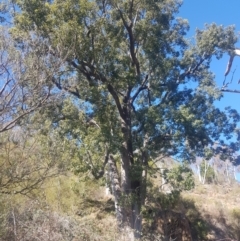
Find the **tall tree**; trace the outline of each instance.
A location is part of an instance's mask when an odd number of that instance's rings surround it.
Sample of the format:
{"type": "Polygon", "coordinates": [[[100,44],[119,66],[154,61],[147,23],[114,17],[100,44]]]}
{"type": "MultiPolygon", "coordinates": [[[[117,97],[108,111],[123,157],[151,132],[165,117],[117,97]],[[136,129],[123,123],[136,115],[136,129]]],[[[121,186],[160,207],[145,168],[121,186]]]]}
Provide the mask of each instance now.
{"type": "Polygon", "coordinates": [[[75,170],[82,171],[89,168],[97,179],[103,176],[106,164],[111,175],[110,180],[115,199],[116,212],[120,230],[126,228],[129,232],[129,240],[141,237],[141,208],[145,199],[148,162],[158,156],[177,156],[183,159],[193,160],[195,155],[209,158],[215,150],[208,147],[214,142],[222,137],[231,137],[239,117],[237,113],[227,109],[233,115],[228,115],[215,107],[213,102],[222,98],[222,94],[215,84],[213,75],[210,70],[210,64],[213,56],[220,58],[223,53],[233,48],[237,40],[233,27],[224,27],[213,24],[207,25],[205,30],[197,30],[195,41],[191,42],[184,37],[189,27],[187,20],[175,17],[181,4],[179,0],[151,0],[147,1],[125,0],[88,0],[55,0],[51,1],[37,0],[18,0],[19,12],[15,18],[15,27],[10,31],[20,44],[23,35],[29,38],[39,37],[49,50],[41,54],[61,62],[61,66],[51,78],[51,83],[72,97],[62,108],[62,118],[55,120],[62,133],[75,140],[79,148],[79,163],[75,163],[75,170]],[[121,163],[121,175],[117,173],[116,163],[119,159],[121,163]]]}

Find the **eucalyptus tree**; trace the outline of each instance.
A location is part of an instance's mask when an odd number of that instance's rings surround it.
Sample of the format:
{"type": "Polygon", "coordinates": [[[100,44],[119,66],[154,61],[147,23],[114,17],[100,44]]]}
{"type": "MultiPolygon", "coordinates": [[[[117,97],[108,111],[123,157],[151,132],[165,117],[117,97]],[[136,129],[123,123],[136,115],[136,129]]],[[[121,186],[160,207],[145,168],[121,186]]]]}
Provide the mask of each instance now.
{"type": "Polygon", "coordinates": [[[237,40],[232,26],[228,27],[219,26],[215,24],[207,25],[204,30],[197,30],[194,41],[184,38],[189,28],[188,21],[176,16],[182,1],[174,0],[117,0],[55,0],[51,1],[35,0],[18,0],[19,13],[15,17],[15,25],[10,32],[21,45],[22,35],[31,38],[40,37],[48,50],[43,55],[63,63],[48,82],[42,84],[52,84],[72,97],[66,101],[54,123],[55,127],[69,139],[74,140],[79,149],[77,156],[80,160],[74,163],[76,173],[90,169],[96,178],[102,177],[107,165],[113,191],[119,228],[132,228],[135,238],[141,238],[141,207],[145,201],[148,163],[158,157],[172,156],[191,161],[196,156],[201,156],[209,159],[215,150],[208,147],[214,142],[224,136],[230,138],[239,118],[238,114],[230,110],[223,112],[214,106],[214,102],[222,97],[222,92],[216,86],[213,74],[210,70],[210,64],[213,57],[220,59],[224,53],[233,48],[237,40]],[[115,167],[118,160],[121,164],[120,175],[115,167]]]}

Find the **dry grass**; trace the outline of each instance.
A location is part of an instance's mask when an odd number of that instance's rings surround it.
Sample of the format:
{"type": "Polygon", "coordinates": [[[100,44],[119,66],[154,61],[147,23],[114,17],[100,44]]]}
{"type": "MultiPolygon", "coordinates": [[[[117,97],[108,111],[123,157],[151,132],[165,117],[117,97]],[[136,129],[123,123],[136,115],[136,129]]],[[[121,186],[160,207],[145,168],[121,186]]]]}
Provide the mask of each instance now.
{"type": "MultiPolygon", "coordinates": [[[[36,192],[33,199],[14,197],[10,197],[0,202],[1,215],[0,236],[0,241],[18,241],[22,240],[29,241],[41,240],[58,241],[111,241],[120,240],[117,230],[116,222],[114,212],[114,203],[111,198],[105,196],[105,188],[99,184],[90,180],[82,182],[73,175],[63,177],[54,179],[46,183],[44,187],[36,192]]],[[[240,199],[240,185],[236,183],[229,185],[203,185],[197,183],[194,190],[182,193],[181,198],[174,208],[175,212],[180,212],[186,215],[189,219],[194,241],[211,240],[240,240],[240,209],[239,205],[240,199]]],[[[162,204],[157,207],[161,209],[162,204]]]]}
{"type": "Polygon", "coordinates": [[[207,185],[197,184],[194,190],[190,192],[186,192],[182,194],[183,202],[183,208],[190,220],[194,223],[194,218],[200,217],[206,228],[201,229],[205,232],[205,240],[221,240],[223,239],[240,240],[239,227],[240,229],[240,216],[234,215],[233,216],[234,210],[239,210],[240,192],[240,183],[234,183],[230,185],[221,185],[211,184],[207,185]],[[186,205],[184,209],[184,207],[184,203],[191,203],[190,207],[186,205]]]}

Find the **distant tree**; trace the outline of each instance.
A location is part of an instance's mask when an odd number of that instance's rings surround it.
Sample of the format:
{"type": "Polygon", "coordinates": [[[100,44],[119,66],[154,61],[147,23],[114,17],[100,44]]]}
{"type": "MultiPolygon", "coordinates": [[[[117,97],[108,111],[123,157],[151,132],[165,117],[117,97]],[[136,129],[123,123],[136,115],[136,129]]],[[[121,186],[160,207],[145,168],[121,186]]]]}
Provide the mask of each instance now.
{"type": "Polygon", "coordinates": [[[238,181],[237,174],[239,171],[239,165],[236,165],[236,163],[231,161],[230,159],[222,160],[217,157],[218,158],[214,158],[214,165],[213,167],[215,171],[216,182],[217,181],[220,183],[229,184],[233,182],[234,181],[238,181]]]}
{"type": "Polygon", "coordinates": [[[213,168],[209,161],[205,160],[204,159],[201,163],[200,168],[200,172],[201,180],[202,184],[209,183],[213,183],[215,177],[215,173],[213,168]]]}
{"type": "Polygon", "coordinates": [[[102,178],[107,164],[112,177],[112,190],[114,194],[117,218],[120,230],[125,229],[124,233],[129,235],[128,240],[141,238],[141,209],[146,197],[146,182],[149,162],[159,156],[172,156],[191,161],[196,156],[208,158],[217,151],[210,148],[214,141],[224,138],[231,138],[239,120],[238,112],[229,109],[224,112],[215,107],[214,103],[222,97],[222,92],[216,86],[213,74],[210,70],[210,64],[213,57],[220,59],[224,53],[233,48],[237,40],[232,26],[226,28],[215,24],[207,25],[205,30],[197,30],[194,43],[184,37],[189,28],[187,20],[175,17],[182,1],[171,0],[127,1],[123,0],[117,1],[57,0],[53,1],[33,0],[17,0],[19,12],[14,19],[15,26],[10,30],[19,47],[24,46],[24,38],[39,39],[40,43],[46,46],[46,51],[42,51],[37,55],[63,64],[52,71],[52,65],[48,62],[39,69],[49,69],[53,75],[41,82],[42,86],[54,86],[70,97],[59,110],[53,110],[55,118],[52,123],[62,135],[73,141],[79,149],[78,154],[79,161],[74,162],[75,172],[90,170],[96,178],[102,178]],[[115,165],[119,160],[121,167],[121,175],[115,165]]]}
{"type": "Polygon", "coordinates": [[[212,183],[211,182],[215,181],[219,183],[225,182],[229,183],[234,180],[237,180],[236,172],[239,170],[239,156],[237,152],[239,146],[235,146],[233,142],[232,144],[228,146],[222,146],[222,145],[218,143],[214,143],[213,148],[214,150],[215,148],[215,154],[217,155],[210,156],[212,157],[208,160],[198,157],[196,160],[195,165],[196,163],[197,172],[199,176],[199,181],[204,184],[206,183],[204,182],[212,183]]]}

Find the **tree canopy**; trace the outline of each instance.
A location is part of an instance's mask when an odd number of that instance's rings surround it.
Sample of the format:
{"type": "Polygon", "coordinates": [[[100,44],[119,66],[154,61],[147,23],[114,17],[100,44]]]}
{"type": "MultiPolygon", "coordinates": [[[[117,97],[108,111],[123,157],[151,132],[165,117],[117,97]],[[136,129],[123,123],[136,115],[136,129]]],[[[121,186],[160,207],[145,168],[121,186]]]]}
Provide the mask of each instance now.
{"type": "MultiPolygon", "coordinates": [[[[233,27],[224,27],[213,24],[207,25],[205,30],[197,30],[194,44],[184,37],[189,27],[186,19],[174,18],[182,2],[178,1],[120,1],[17,1],[22,11],[15,17],[15,26],[12,30],[13,35],[20,39],[23,34],[41,38],[46,45],[45,54],[62,62],[61,69],[51,80],[59,88],[79,99],[84,105],[84,109],[80,111],[87,122],[93,119],[99,124],[93,127],[102,127],[101,133],[105,135],[107,141],[114,132],[114,140],[118,136],[120,126],[115,119],[126,118],[125,108],[131,110],[131,129],[138,137],[143,137],[143,132],[147,133],[152,149],[155,143],[158,147],[162,139],[161,147],[169,152],[168,141],[163,141],[170,133],[171,139],[171,154],[180,153],[190,147],[200,151],[211,142],[218,140],[222,133],[229,135],[234,128],[226,115],[213,106],[214,101],[220,99],[222,95],[215,85],[214,77],[209,68],[213,55],[220,59],[222,54],[232,48],[237,40],[233,27]],[[194,88],[189,87],[189,82],[194,82],[194,88]]],[[[139,138],[138,142],[134,140],[135,149],[143,145],[143,138],[139,138]]]]}

